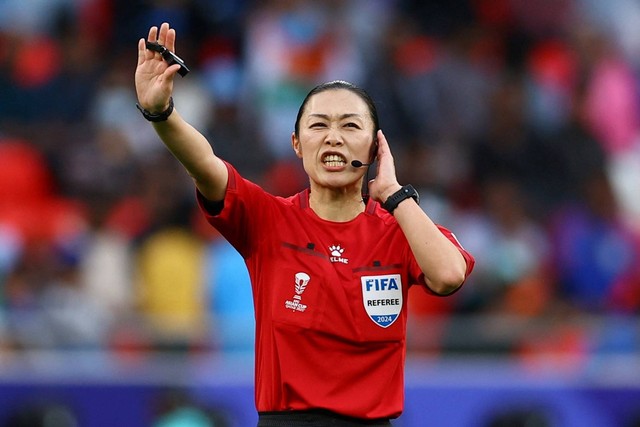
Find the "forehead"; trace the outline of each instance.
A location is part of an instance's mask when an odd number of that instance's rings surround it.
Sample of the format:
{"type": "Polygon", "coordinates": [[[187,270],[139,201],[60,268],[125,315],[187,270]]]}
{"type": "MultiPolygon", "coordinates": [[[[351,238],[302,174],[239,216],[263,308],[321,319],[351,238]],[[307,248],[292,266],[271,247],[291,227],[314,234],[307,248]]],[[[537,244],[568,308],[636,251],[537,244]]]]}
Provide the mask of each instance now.
{"type": "Polygon", "coordinates": [[[370,114],[366,103],[359,95],[346,89],[331,89],[315,94],[309,99],[304,112],[305,116],[316,115],[340,116],[347,115],[357,115],[364,119],[369,118],[370,114]]]}

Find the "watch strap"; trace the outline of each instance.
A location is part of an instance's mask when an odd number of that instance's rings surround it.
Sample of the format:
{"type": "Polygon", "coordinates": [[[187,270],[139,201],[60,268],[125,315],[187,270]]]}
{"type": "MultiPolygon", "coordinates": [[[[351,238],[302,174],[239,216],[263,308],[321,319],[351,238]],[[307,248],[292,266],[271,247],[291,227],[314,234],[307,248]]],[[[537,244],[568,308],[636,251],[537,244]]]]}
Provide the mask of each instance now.
{"type": "Polygon", "coordinates": [[[169,105],[166,110],[160,113],[153,113],[143,108],[137,102],[136,105],[137,109],[140,111],[145,119],[151,122],[159,122],[166,121],[172,113],[174,109],[174,102],[172,96],[169,99],[169,105]]]}
{"type": "Polygon", "coordinates": [[[404,186],[399,190],[387,198],[387,200],[381,206],[390,213],[394,213],[393,212],[401,202],[409,198],[414,198],[415,202],[419,204],[419,194],[412,185],[409,184],[404,186]]]}

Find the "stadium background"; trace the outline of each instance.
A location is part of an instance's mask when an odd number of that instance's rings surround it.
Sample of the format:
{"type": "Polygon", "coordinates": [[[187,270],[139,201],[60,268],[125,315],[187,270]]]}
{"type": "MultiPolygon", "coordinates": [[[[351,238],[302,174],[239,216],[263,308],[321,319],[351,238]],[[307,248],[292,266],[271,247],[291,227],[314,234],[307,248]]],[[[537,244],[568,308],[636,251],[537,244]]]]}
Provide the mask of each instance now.
{"type": "Polygon", "coordinates": [[[439,222],[450,228],[477,259],[476,271],[460,293],[445,300],[412,291],[408,345],[407,410],[394,426],[559,426],[623,427],[640,425],[640,336],[638,316],[640,301],[640,3],[634,0],[337,0],[317,1],[265,0],[0,0],[0,426],[145,426],[160,427],[249,426],[255,423],[252,395],[252,309],[246,275],[239,257],[196,214],[191,183],[136,110],[133,83],[137,41],[150,26],[169,21],[178,31],[177,52],[194,70],[187,78],[176,80],[175,100],[182,114],[212,140],[215,150],[247,176],[277,194],[291,194],[307,184],[288,143],[301,97],[316,83],[339,78],[365,87],[378,103],[382,124],[394,151],[400,181],[419,187],[423,207],[439,222]]]}

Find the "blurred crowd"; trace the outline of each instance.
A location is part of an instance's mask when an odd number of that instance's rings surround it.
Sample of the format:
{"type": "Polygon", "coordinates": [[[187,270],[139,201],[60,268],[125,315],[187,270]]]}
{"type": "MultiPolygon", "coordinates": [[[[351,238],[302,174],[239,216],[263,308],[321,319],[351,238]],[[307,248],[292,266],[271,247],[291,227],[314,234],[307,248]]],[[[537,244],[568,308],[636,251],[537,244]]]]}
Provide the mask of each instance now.
{"type": "Polygon", "coordinates": [[[262,0],[5,0],[0,3],[0,346],[9,353],[45,349],[103,349],[125,357],[139,357],[156,350],[180,352],[251,350],[253,334],[251,293],[242,259],[197,213],[193,184],[135,108],[134,74],[138,39],[146,36],[149,27],[167,21],[177,30],[177,52],[193,71],[175,82],[175,102],[182,115],[208,137],[217,153],[267,190],[280,195],[291,195],[309,184],[289,141],[300,100],[317,82],[346,79],[366,89],[377,102],[382,127],[391,144],[400,181],[419,187],[423,207],[433,219],[451,229],[477,260],[476,270],[460,292],[448,299],[434,298],[418,289],[411,289],[409,350],[430,353],[481,352],[521,354],[552,352],[640,351],[640,26],[640,3],[634,0],[262,0]]]}

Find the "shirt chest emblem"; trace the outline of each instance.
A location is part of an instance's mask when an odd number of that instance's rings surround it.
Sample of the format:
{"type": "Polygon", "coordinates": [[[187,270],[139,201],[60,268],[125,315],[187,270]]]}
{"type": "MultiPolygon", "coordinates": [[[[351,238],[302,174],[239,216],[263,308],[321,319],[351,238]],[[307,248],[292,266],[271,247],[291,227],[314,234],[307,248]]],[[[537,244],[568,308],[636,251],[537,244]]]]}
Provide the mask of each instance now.
{"type": "Polygon", "coordinates": [[[396,321],[401,311],[403,304],[402,282],[399,274],[367,276],[361,277],[362,294],[364,307],[366,312],[371,320],[380,327],[387,328],[396,321]]]}
{"type": "Polygon", "coordinates": [[[328,247],[330,254],[330,262],[335,263],[339,263],[348,264],[349,261],[348,258],[342,256],[345,250],[345,249],[340,246],[342,245],[332,245],[328,247]]]}

